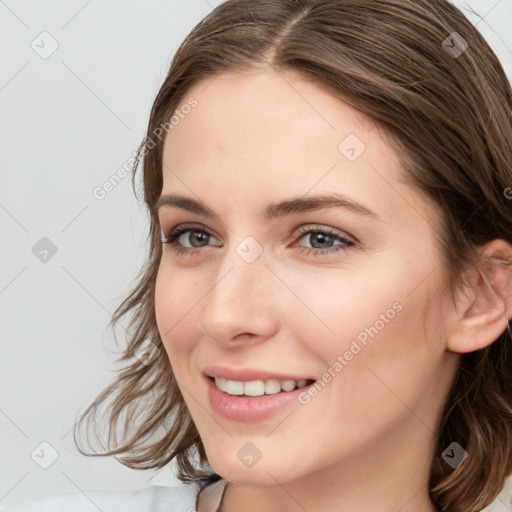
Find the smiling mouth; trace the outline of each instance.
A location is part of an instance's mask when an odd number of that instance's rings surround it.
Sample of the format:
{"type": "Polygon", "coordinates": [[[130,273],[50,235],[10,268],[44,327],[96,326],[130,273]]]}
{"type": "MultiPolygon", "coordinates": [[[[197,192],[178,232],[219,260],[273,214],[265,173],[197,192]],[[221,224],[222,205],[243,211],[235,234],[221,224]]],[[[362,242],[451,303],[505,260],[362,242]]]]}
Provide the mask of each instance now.
{"type": "Polygon", "coordinates": [[[238,381],[207,376],[219,390],[231,396],[239,396],[245,398],[253,398],[291,392],[300,389],[305,388],[316,382],[314,379],[302,379],[297,381],[291,380],[282,381],[275,379],[258,380],[248,381],[238,381]]]}

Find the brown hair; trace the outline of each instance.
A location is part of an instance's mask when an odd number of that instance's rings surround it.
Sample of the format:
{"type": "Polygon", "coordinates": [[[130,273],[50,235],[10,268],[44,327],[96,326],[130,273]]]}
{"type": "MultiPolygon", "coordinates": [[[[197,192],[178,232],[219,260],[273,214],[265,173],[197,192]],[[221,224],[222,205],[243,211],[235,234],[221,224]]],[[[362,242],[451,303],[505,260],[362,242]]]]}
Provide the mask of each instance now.
{"type": "MultiPolygon", "coordinates": [[[[143,157],[143,195],[150,217],[148,258],[133,289],[113,315],[112,326],[131,311],[129,340],[120,360],[125,368],[83,413],[78,424],[95,418],[101,405],[112,399],[108,419],[108,449],[103,453],[87,453],[80,449],[74,432],[75,443],[82,454],[90,456],[122,455],[120,462],[133,469],[162,468],[176,457],[181,482],[204,482],[209,475],[216,476],[206,458],[203,445],[181,395],[156,326],[154,302],[155,282],[162,249],[158,217],[153,208],[162,190],[162,138],[158,128],[168,124],[192,85],[227,71],[243,71],[270,65],[277,71],[291,69],[324,87],[383,127],[398,154],[408,180],[438,205],[443,221],[436,227],[451,292],[463,287],[462,271],[469,265],[480,265],[474,248],[498,238],[512,244],[512,207],[504,192],[512,183],[512,90],[500,62],[480,33],[459,10],[445,0],[229,0],[218,6],[191,31],[178,50],[153,105],[145,138],[138,149],[132,177],[135,194],[135,174],[143,157]],[[161,350],[152,364],[143,364],[133,355],[148,339],[161,350]],[[449,52],[450,47],[464,48],[457,32],[469,46],[460,56],[449,52]],[[124,415],[124,423],[119,442],[116,428],[124,415]]],[[[487,348],[463,355],[440,421],[435,457],[432,462],[429,489],[431,500],[440,511],[477,512],[495,500],[512,468],[512,353],[510,349],[511,325],[487,348]],[[441,458],[441,452],[456,440],[470,455],[455,471],[441,458]]]]}

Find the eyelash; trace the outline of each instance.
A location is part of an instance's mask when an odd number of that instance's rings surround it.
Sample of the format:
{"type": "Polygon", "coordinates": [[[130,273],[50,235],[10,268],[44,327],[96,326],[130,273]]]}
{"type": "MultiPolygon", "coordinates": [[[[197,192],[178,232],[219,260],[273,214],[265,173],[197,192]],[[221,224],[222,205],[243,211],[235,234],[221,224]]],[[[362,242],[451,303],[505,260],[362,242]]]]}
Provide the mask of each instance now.
{"type": "MultiPolygon", "coordinates": [[[[357,245],[353,241],[341,236],[334,231],[328,228],[310,228],[307,226],[299,229],[299,235],[312,234],[318,233],[328,235],[343,243],[327,249],[320,249],[305,247],[299,247],[301,251],[309,255],[321,255],[337,253],[341,251],[346,252],[348,248],[357,245]]],[[[169,234],[164,237],[163,244],[170,244],[175,252],[179,255],[190,253],[198,253],[203,248],[178,247],[177,239],[183,234],[187,232],[199,232],[211,236],[212,234],[196,225],[183,225],[173,229],[169,234]]]]}

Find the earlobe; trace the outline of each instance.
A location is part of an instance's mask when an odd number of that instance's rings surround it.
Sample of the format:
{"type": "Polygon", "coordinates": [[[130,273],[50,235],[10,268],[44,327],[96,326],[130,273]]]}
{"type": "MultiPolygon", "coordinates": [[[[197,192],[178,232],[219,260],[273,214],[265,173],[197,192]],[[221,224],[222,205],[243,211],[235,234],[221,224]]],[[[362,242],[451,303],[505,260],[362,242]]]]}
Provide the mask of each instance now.
{"type": "Polygon", "coordinates": [[[482,264],[482,270],[472,269],[470,282],[461,298],[458,315],[447,338],[447,348],[453,352],[464,353],[482,349],[492,344],[507,328],[512,315],[512,247],[503,240],[494,240],[479,251],[482,264]]]}

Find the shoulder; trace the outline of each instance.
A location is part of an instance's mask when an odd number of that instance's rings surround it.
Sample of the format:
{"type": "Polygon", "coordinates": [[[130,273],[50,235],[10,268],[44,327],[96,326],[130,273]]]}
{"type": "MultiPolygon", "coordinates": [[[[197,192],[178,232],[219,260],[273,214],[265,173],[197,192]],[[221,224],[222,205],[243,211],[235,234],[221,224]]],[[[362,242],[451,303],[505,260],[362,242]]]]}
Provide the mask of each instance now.
{"type": "Polygon", "coordinates": [[[189,512],[194,509],[196,497],[200,487],[195,483],[188,483],[172,487],[154,485],[133,491],[117,490],[92,490],[76,491],[52,496],[37,500],[24,503],[7,508],[0,507],[0,512],[67,512],[71,511],[76,512],[120,512],[189,512]]]}
{"type": "Polygon", "coordinates": [[[482,512],[510,512],[512,509],[512,475],[509,475],[505,480],[504,486],[501,491],[492,503],[487,507],[482,510],[482,512]]]}
{"type": "Polygon", "coordinates": [[[501,493],[490,505],[482,510],[482,512],[510,512],[512,509],[512,494],[506,493],[501,493]]]}

